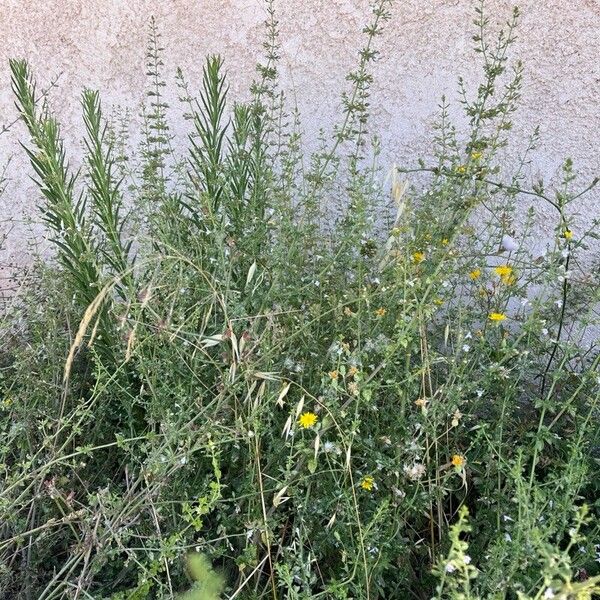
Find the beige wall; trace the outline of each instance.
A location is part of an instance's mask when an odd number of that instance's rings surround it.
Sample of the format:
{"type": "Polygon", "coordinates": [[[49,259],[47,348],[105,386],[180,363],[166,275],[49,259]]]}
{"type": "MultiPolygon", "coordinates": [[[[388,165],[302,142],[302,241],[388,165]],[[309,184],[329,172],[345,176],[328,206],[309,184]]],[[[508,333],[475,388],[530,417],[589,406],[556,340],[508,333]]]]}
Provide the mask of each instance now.
{"type": "MultiPolygon", "coordinates": [[[[164,36],[166,70],[170,80],[176,66],[181,66],[191,82],[197,85],[206,53],[223,53],[229,66],[233,94],[244,94],[260,52],[264,9],[261,0],[6,0],[0,0],[0,124],[15,118],[7,65],[8,57],[27,57],[43,85],[60,73],[59,87],[52,92],[52,103],[61,118],[67,140],[76,141],[81,133],[79,90],[85,86],[102,89],[105,106],[116,104],[134,106],[142,99],[145,80],[144,57],[148,18],[154,13],[164,36]]],[[[515,119],[515,134],[522,141],[537,123],[541,130],[541,146],[535,154],[534,172],[552,177],[564,156],[572,156],[585,180],[600,171],[600,0],[521,0],[522,22],[514,54],[526,62],[523,105],[515,119]]],[[[397,0],[386,33],[379,41],[384,56],[374,69],[377,80],[372,97],[375,118],[372,129],[381,134],[384,163],[414,164],[415,152],[426,154],[437,103],[442,93],[456,99],[456,79],[461,73],[469,83],[477,81],[477,65],[471,50],[472,0],[397,0]]],[[[360,41],[358,34],[368,16],[368,0],[276,0],[281,24],[286,87],[294,90],[309,134],[332,123],[345,73],[353,66],[360,41]]],[[[0,163],[13,151],[17,153],[9,171],[11,180],[7,193],[0,201],[1,227],[6,228],[5,220],[35,213],[36,193],[27,181],[24,157],[15,140],[23,132],[19,125],[0,138],[0,163]]],[[[3,257],[27,261],[23,227],[18,225],[10,236],[3,257]]],[[[507,0],[487,0],[492,21],[507,19],[513,3],[507,0]]],[[[582,220],[599,211],[600,198],[597,192],[581,205],[582,220]]],[[[70,152],[77,156],[77,145],[70,152]]]]}

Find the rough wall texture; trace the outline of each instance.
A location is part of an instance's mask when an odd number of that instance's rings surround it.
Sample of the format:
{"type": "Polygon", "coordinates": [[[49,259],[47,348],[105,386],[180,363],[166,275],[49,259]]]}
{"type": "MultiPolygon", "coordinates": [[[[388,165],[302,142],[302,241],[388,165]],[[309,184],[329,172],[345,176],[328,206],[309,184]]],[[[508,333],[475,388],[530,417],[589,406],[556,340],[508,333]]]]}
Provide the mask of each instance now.
{"type": "MultiPolygon", "coordinates": [[[[197,87],[205,54],[222,53],[228,64],[233,94],[243,97],[254,74],[254,66],[260,54],[265,14],[262,0],[57,0],[45,2],[26,0],[0,0],[0,124],[15,119],[7,62],[9,57],[27,57],[43,86],[60,74],[58,85],[51,93],[51,102],[61,120],[75,160],[82,130],[78,92],[85,86],[102,90],[105,107],[114,104],[135,107],[142,100],[145,83],[145,48],[150,14],[157,18],[165,48],[165,71],[171,80],[176,66],[181,66],[191,82],[197,87]]],[[[515,118],[515,137],[524,141],[536,123],[540,125],[541,143],[534,156],[533,173],[552,178],[565,156],[572,156],[584,180],[600,172],[600,0],[519,0],[523,17],[514,54],[524,60],[526,69],[522,108],[515,118]]],[[[456,100],[458,75],[474,85],[479,75],[471,40],[474,0],[397,0],[392,19],[379,43],[383,53],[375,69],[376,82],[372,97],[374,119],[371,129],[381,134],[383,164],[414,164],[416,154],[427,154],[433,120],[441,94],[456,100]]],[[[284,84],[290,90],[294,89],[308,135],[333,123],[346,73],[353,66],[360,43],[359,32],[369,17],[368,0],[277,0],[283,45],[284,84]]],[[[37,195],[28,180],[25,158],[16,141],[24,132],[19,124],[0,137],[0,165],[12,151],[16,154],[8,171],[10,180],[7,192],[0,201],[0,227],[7,227],[6,220],[35,214],[37,195]]],[[[3,255],[22,262],[28,257],[23,225],[17,224],[9,236],[3,255]]],[[[493,22],[508,19],[514,0],[488,0],[487,7],[493,22]]],[[[580,207],[583,221],[600,208],[600,198],[592,193],[580,207]]]]}

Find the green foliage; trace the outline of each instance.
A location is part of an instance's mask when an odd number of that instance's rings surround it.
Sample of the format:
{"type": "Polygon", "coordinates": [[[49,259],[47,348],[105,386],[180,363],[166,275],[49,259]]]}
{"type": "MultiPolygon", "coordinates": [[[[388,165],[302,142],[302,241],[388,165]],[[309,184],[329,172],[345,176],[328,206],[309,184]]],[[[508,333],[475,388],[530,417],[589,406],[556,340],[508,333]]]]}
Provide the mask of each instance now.
{"type": "Polygon", "coordinates": [[[535,130],[525,153],[507,168],[497,153],[509,147],[512,117],[518,104],[523,69],[509,59],[519,13],[495,36],[481,4],[476,14],[474,43],[483,66],[482,82],[473,93],[461,82],[459,95],[468,120],[464,132],[451,123],[449,102],[442,100],[430,157],[409,168],[382,172],[376,140],[369,146],[370,91],[382,27],[392,18],[390,0],[375,0],[356,68],[349,74],[339,122],[311,155],[305,153],[300,116],[279,88],[279,32],[273,2],[267,2],[265,54],[247,103],[232,102],[222,58],[208,57],[197,97],[180,71],[176,81],[190,129],[186,148],[171,135],[159,33],[152,20],[148,50],[148,93],[139,148],[128,145],[125,119],[105,119],[97,92],[84,91],[85,162],[81,175],[70,170],[57,122],[24,61],[11,61],[15,98],[31,139],[24,144],[43,198],[41,208],[58,261],[39,266],[35,283],[1,320],[0,389],[0,596],[8,598],[124,600],[160,598],[216,599],[490,599],[591,598],[600,591],[598,566],[599,354],[593,339],[599,324],[595,309],[600,298],[590,241],[597,239],[597,219],[587,231],[577,225],[578,199],[597,184],[579,187],[571,161],[565,161],[558,184],[527,183],[530,154],[538,140],[535,130]],[[540,205],[551,209],[553,233],[543,242],[534,236],[540,205]]]}

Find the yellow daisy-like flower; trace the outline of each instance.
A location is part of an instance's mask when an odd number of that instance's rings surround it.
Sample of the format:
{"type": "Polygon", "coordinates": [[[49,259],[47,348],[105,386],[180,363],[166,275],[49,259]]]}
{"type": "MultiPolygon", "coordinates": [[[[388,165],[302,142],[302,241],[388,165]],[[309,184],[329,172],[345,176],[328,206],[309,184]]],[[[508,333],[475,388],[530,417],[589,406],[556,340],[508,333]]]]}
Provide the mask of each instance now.
{"type": "Polygon", "coordinates": [[[473,151],[471,154],[471,158],[474,160],[479,160],[482,156],[483,155],[482,152],[478,151],[473,151]]]}
{"type": "Polygon", "coordinates": [[[350,377],[354,377],[358,372],[358,368],[355,366],[351,366],[348,371],[348,376],[350,377]]]}
{"type": "Polygon", "coordinates": [[[384,317],[387,312],[387,310],[383,307],[381,307],[376,310],[375,311],[375,315],[378,317],[384,317]]]}
{"type": "Polygon", "coordinates": [[[465,174],[467,169],[465,165],[460,165],[456,167],[456,172],[459,174],[465,174]]]}
{"type": "Polygon", "coordinates": [[[318,419],[317,415],[311,412],[304,412],[299,418],[298,422],[300,426],[305,429],[311,428],[317,423],[318,419]]]}
{"type": "Polygon", "coordinates": [[[573,233],[571,230],[567,229],[563,232],[563,237],[567,240],[571,240],[573,237],[573,233]]]}
{"type": "Polygon", "coordinates": [[[513,268],[507,265],[501,265],[494,268],[494,272],[501,278],[502,283],[507,285],[511,285],[515,283],[516,279],[513,272],[513,268]]]}
{"type": "Polygon", "coordinates": [[[495,322],[501,322],[505,320],[507,318],[505,314],[496,312],[493,312],[489,314],[489,320],[495,322]]]}
{"type": "Polygon", "coordinates": [[[443,246],[447,246],[449,243],[449,239],[445,238],[441,240],[441,245],[443,246]]]}
{"type": "Polygon", "coordinates": [[[501,265],[494,268],[494,272],[503,279],[510,276],[511,275],[513,271],[512,267],[511,267],[507,265],[501,265]]]}
{"type": "Polygon", "coordinates": [[[375,488],[375,481],[373,477],[371,476],[365,476],[362,480],[360,484],[360,487],[365,490],[370,492],[371,491],[375,488]]]}
{"type": "Polygon", "coordinates": [[[472,270],[469,274],[470,279],[474,281],[478,279],[481,275],[482,273],[480,269],[479,268],[475,268],[477,269],[472,270]]]}
{"type": "Polygon", "coordinates": [[[456,454],[451,457],[451,462],[454,467],[460,468],[464,466],[466,462],[466,458],[460,454],[456,454]]]}
{"type": "Polygon", "coordinates": [[[413,261],[415,264],[419,264],[425,260],[425,254],[422,252],[414,252],[412,256],[413,261]]]}
{"type": "Polygon", "coordinates": [[[339,376],[339,372],[338,370],[334,370],[330,372],[329,371],[329,375],[333,381],[337,380],[339,376]]]}

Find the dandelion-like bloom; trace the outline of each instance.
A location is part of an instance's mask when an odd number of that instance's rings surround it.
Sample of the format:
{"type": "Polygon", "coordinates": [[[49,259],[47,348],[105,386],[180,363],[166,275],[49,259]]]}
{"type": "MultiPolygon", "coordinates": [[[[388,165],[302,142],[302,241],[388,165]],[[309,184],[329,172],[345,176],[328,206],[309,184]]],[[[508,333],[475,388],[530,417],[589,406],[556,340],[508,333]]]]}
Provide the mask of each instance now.
{"type": "Polygon", "coordinates": [[[329,376],[330,376],[332,380],[336,381],[338,379],[339,375],[339,371],[335,370],[329,372],[329,376]]]}
{"type": "Polygon", "coordinates": [[[365,476],[362,480],[360,484],[360,487],[365,490],[370,492],[371,491],[375,488],[375,481],[373,477],[371,476],[365,476]]]}
{"type": "Polygon", "coordinates": [[[355,366],[351,366],[348,371],[348,376],[350,377],[354,377],[358,372],[358,368],[355,366]]]}
{"type": "Polygon", "coordinates": [[[445,238],[441,240],[441,245],[443,246],[447,246],[449,243],[449,239],[445,238]]]}
{"type": "Polygon", "coordinates": [[[515,278],[513,274],[513,268],[507,265],[501,265],[494,268],[494,272],[499,276],[504,284],[510,285],[515,282],[515,278]]]}
{"type": "Polygon", "coordinates": [[[454,454],[456,455],[453,455],[451,461],[452,465],[458,468],[460,468],[464,466],[466,462],[466,460],[464,456],[458,454],[454,454]]]}
{"type": "Polygon", "coordinates": [[[425,260],[425,254],[422,252],[416,252],[412,254],[412,259],[415,264],[419,264],[425,260]]]}
{"type": "Polygon", "coordinates": [[[375,311],[375,315],[378,317],[384,317],[387,312],[387,310],[383,307],[381,307],[376,310],[375,311]]]}
{"type": "Polygon", "coordinates": [[[467,169],[465,165],[460,165],[456,167],[456,172],[459,174],[465,174],[467,169]]]}
{"type": "Polygon", "coordinates": [[[571,230],[567,229],[563,232],[563,237],[567,240],[571,240],[573,237],[573,233],[571,230]]]}
{"type": "Polygon", "coordinates": [[[501,322],[505,320],[507,318],[505,314],[496,312],[493,312],[489,314],[489,320],[493,322],[501,322]]]}
{"type": "Polygon", "coordinates": [[[501,277],[506,277],[512,274],[513,268],[507,265],[501,265],[494,268],[494,272],[501,277]]]}
{"type": "Polygon", "coordinates": [[[481,271],[479,268],[475,268],[477,269],[472,270],[469,274],[470,279],[474,281],[478,279],[481,275],[481,271]]]}
{"type": "Polygon", "coordinates": [[[299,418],[298,422],[301,428],[307,429],[311,428],[317,423],[318,419],[317,415],[311,412],[304,412],[299,418]]]}

